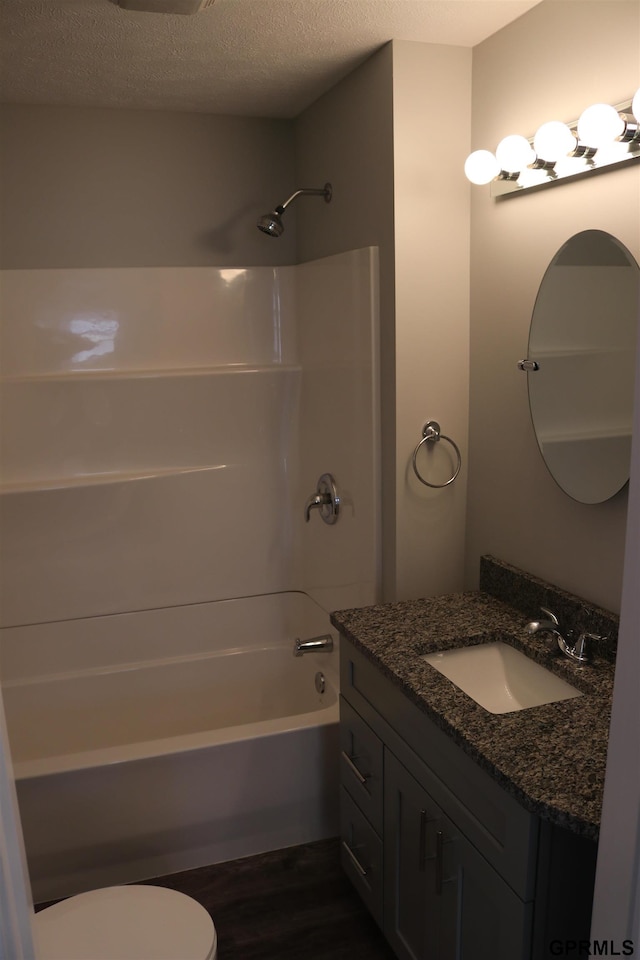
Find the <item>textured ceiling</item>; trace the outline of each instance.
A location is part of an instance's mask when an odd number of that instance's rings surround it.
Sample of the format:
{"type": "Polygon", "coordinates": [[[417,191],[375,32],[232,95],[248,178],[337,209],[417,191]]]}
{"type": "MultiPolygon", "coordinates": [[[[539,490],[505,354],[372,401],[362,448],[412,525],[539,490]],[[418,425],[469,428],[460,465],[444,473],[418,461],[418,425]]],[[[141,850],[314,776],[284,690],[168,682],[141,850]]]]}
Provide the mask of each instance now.
{"type": "Polygon", "coordinates": [[[160,109],[288,118],[295,116],[390,38],[472,47],[540,2],[536,0],[220,0],[194,16],[125,11],[108,0],[0,0],[0,96],[4,102],[64,104],[160,109]]]}

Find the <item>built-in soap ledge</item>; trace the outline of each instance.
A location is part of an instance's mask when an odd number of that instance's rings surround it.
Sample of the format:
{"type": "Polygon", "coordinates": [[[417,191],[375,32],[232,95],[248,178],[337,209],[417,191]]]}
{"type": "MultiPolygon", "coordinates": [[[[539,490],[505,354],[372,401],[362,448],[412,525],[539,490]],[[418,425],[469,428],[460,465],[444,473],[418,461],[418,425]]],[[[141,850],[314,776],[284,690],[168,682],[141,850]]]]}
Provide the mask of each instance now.
{"type": "Polygon", "coordinates": [[[105,379],[88,378],[2,384],[2,434],[0,448],[2,488],[9,492],[103,485],[225,464],[239,467],[246,463],[256,476],[262,476],[276,450],[283,451],[295,427],[288,406],[299,389],[300,373],[272,370],[265,374],[105,379]]]}
{"type": "Polygon", "coordinates": [[[259,374],[289,372],[298,372],[301,368],[299,364],[281,363],[259,364],[229,363],[217,366],[140,369],[104,369],[100,368],[66,371],[54,371],[36,374],[25,374],[13,376],[0,375],[0,384],[4,383],[39,384],[53,382],[75,382],[89,380],[119,380],[188,377],[219,376],[234,374],[259,374]]]}
{"type": "Polygon", "coordinates": [[[30,479],[22,481],[0,482],[0,495],[31,493],[130,483],[136,481],[153,480],[167,477],[224,470],[229,468],[224,464],[211,465],[148,469],[128,472],[124,471],[118,471],[92,474],[30,479]]]}

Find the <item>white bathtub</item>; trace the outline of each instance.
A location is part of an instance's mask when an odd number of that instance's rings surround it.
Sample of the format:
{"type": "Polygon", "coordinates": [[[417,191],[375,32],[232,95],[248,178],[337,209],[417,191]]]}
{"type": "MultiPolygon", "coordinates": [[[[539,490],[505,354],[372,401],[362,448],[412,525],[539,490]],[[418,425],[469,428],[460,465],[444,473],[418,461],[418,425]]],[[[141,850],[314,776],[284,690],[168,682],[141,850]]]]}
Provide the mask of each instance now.
{"type": "Polygon", "coordinates": [[[337,835],[338,651],[293,657],[293,640],[331,632],[327,614],[303,593],[287,593],[3,630],[0,640],[0,665],[3,693],[34,900],[43,901],[103,885],[141,879],[337,835]],[[314,680],[318,670],[326,676],[326,692],[317,693],[314,680]]]}

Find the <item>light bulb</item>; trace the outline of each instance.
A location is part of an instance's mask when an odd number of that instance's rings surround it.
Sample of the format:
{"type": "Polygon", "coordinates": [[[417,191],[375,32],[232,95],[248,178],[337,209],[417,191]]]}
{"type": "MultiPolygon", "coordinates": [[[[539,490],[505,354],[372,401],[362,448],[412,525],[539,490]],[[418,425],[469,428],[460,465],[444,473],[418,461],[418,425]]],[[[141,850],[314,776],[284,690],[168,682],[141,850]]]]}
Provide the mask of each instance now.
{"type": "Polygon", "coordinates": [[[496,158],[490,151],[484,150],[479,150],[470,154],[465,163],[464,168],[465,174],[472,183],[479,185],[487,184],[497,176],[500,171],[500,167],[496,158]]]}
{"type": "Polygon", "coordinates": [[[496,157],[501,169],[508,173],[516,173],[524,169],[535,160],[535,153],[528,141],[525,137],[518,135],[511,135],[504,138],[498,145],[496,152],[496,157]]]}
{"type": "Polygon", "coordinates": [[[535,134],[533,145],[537,157],[544,161],[555,162],[566,156],[574,150],[577,144],[577,140],[567,125],[559,121],[550,121],[542,125],[535,134]]]}
{"type": "Polygon", "coordinates": [[[632,103],[632,112],[636,120],[640,124],[640,87],[636,92],[633,98],[632,103]]]}
{"type": "Polygon", "coordinates": [[[586,109],[579,118],[578,125],[578,134],[580,141],[592,147],[598,148],[613,141],[625,132],[625,122],[613,106],[605,104],[594,104],[586,109]]]}

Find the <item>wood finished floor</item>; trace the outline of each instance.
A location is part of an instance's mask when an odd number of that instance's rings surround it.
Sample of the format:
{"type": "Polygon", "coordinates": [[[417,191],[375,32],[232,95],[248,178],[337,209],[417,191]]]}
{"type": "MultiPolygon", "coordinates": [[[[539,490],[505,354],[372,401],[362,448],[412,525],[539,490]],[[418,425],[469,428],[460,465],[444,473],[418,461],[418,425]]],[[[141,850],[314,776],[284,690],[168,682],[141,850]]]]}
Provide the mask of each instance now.
{"type": "Polygon", "coordinates": [[[340,868],[338,840],[328,840],[154,879],[148,882],[174,889],[191,896],[208,910],[215,924],[218,938],[218,960],[395,960],[395,956],[340,868]]]}

